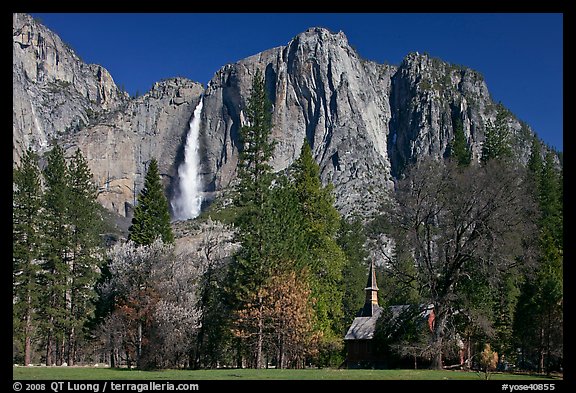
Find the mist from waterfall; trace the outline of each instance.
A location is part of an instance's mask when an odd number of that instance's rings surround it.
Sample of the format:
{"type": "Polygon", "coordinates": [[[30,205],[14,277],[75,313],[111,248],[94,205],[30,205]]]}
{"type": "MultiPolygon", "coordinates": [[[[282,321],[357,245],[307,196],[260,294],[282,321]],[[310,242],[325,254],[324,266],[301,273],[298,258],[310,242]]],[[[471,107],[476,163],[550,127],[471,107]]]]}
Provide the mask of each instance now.
{"type": "Polygon", "coordinates": [[[175,198],[171,202],[175,220],[185,220],[195,218],[200,214],[202,202],[202,182],[200,174],[199,135],[200,124],[200,120],[203,104],[203,97],[196,107],[192,118],[190,122],[186,141],[184,162],[180,166],[178,170],[179,188],[175,198]]]}

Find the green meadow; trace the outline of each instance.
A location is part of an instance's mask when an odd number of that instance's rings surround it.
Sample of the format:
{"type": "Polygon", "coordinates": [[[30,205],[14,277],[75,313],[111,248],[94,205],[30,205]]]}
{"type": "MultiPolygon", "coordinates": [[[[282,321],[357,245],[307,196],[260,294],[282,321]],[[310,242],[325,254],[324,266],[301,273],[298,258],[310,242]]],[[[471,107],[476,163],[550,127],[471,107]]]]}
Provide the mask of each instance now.
{"type": "MultiPolygon", "coordinates": [[[[13,367],[13,380],[20,380],[353,380],[485,380],[485,373],[459,371],[439,370],[372,370],[328,369],[259,369],[177,370],[140,371],[136,370],[86,367],[13,367]]],[[[489,380],[558,380],[562,377],[549,377],[538,375],[503,373],[490,373],[489,380]]]]}

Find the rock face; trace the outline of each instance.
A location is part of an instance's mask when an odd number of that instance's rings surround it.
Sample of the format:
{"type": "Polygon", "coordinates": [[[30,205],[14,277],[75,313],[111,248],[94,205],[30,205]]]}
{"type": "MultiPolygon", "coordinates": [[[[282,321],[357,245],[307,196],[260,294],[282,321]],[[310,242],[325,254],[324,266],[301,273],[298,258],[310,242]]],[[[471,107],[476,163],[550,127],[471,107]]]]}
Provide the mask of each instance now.
{"type": "MultiPolygon", "coordinates": [[[[308,140],[320,168],[323,183],[334,183],[337,208],[345,215],[359,213],[365,216],[375,211],[393,188],[395,179],[401,176],[407,163],[425,156],[444,157],[453,135],[454,120],[461,119],[475,160],[479,159],[487,122],[495,119],[497,108],[480,73],[465,67],[452,65],[425,54],[409,53],[399,66],[384,65],[362,59],[350,45],[342,32],[334,33],[322,28],[312,28],[296,36],[285,46],[274,48],[225,66],[217,71],[205,90],[202,85],[183,78],[176,78],[159,82],[144,96],[130,99],[116,87],[107,71],[100,66],[84,64],[58,37],[26,15],[14,14],[14,44],[14,161],[28,145],[39,151],[45,150],[51,137],[65,145],[70,152],[77,147],[83,151],[100,188],[99,202],[114,212],[126,217],[142,185],[147,163],[153,156],[158,160],[169,196],[177,183],[177,168],[182,160],[188,124],[200,99],[204,100],[200,132],[201,172],[207,195],[221,191],[234,184],[238,164],[239,130],[245,121],[243,112],[256,69],[262,70],[273,107],[273,136],[277,143],[272,164],[275,171],[285,169],[297,158],[304,140],[308,140]]],[[[509,123],[516,152],[521,161],[527,161],[532,130],[510,114],[509,123]]]]}
{"type": "Polygon", "coordinates": [[[198,103],[203,90],[203,85],[181,78],[175,78],[156,83],[150,91],[144,95],[126,102],[120,109],[109,114],[80,132],[68,135],[62,139],[70,152],[77,147],[81,149],[89,164],[99,189],[98,199],[103,206],[123,216],[128,216],[138,194],[143,186],[148,164],[153,157],[157,159],[161,175],[169,197],[177,181],[177,165],[183,160],[183,150],[191,114],[198,103]]]}
{"type": "Polygon", "coordinates": [[[272,163],[275,170],[282,170],[291,164],[298,156],[305,138],[309,141],[314,155],[321,168],[321,176],[324,183],[332,182],[336,186],[337,206],[345,214],[375,206],[392,186],[391,168],[387,146],[389,124],[391,117],[389,102],[391,78],[396,68],[362,60],[349,45],[343,33],[333,34],[324,29],[313,28],[295,37],[287,46],[272,49],[222,68],[209,83],[205,97],[205,115],[206,157],[205,161],[207,184],[214,189],[225,188],[234,177],[238,158],[238,132],[243,120],[242,112],[256,69],[262,69],[273,106],[273,137],[278,141],[272,163]]]}
{"type": "Polygon", "coordinates": [[[23,151],[30,146],[39,152],[45,151],[52,139],[58,139],[64,134],[82,129],[94,119],[97,114],[115,110],[127,100],[128,95],[118,89],[108,71],[99,65],[83,63],[70,47],[55,34],[26,14],[13,14],[13,160],[18,163],[23,151]]]}
{"type": "Polygon", "coordinates": [[[99,189],[98,201],[105,207],[122,216],[126,216],[138,193],[142,187],[147,165],[152,157],[156,158],[168,192],[172,190],[177,172],[177,165],[182,159],[184,143],[190,117],[204,89],[202,85],[183,78],[175,78],[156,83],[150,91],[141,97],[131,99],[117,88],[107,70],[100,66],[84,64],[78,57],[59,37],[25,14],[13,14],[14,49],[13,54],[13,161],[18,162],[23,151],[30,147],[41,153],[47,150],[52,139],[65,146],[70,156],[77,147],[81,149],[87,160],[99,189]]]}
{"type": "MultiPolygon", "coordinates": [[[[457,117],[463,121],[465,133],[477,161],[480,156],[486,122],[495,120],[496,110],[482,76],[471,69],[451,65],[429,56],[415,53],[408,54],[400,66],[381,65],[361,58],[350,46],[343,32],[334,34],[323,28],[311,28],[292,39],[287,46],[271,49],[222,68],[210,82],[206,91],[204,116],[205,180],[211,191],[227,187],[234,178],[238,159],[239,129],[243,122],[243,109],[257,68],[264,73],[269,94],[273,104],[273,137],[278,141],[273,162],[274,170],[283,170],[297,158],[303,141],[307,139],[320,166],[323,183],[333,182],[336,190],[337,206],[344,215],[357,213],[365,215],[375,210],[393,187],[393,182],[401,173],[408,162],[429,155],[439,158],[447,154],[447,147],[453,136],[453,122],[457,117]]],[[[509,124],[515,136],[523,129],[525,137],[532,134],[512,116],[509,124]]],[[[518,147],[523,160],[527,159],[529,144],[519,142],[518,147]]]]}
{"type": "MultiPolygon", "coordinates": [[[[389,149],[393,176],[400,176],[406,164],[424,156],[432,156],[439,159],[449,154],[448,146],[454,135],[454,123],[456,119],[462,121],[465,135],[472,150],[474,160],[479,162],[487,123],[496,121],[497,106],[492,100],[485,82],[479,73],[466,67],[449,64],[425,54],[412,53],[407,55],[393,77],[390,101],[392,116],[390,127],[389,149]]],[[[527,162],[532,131],[510,114],[508,123],[512,136],[512,143],[520,161],[527,162]]]]}

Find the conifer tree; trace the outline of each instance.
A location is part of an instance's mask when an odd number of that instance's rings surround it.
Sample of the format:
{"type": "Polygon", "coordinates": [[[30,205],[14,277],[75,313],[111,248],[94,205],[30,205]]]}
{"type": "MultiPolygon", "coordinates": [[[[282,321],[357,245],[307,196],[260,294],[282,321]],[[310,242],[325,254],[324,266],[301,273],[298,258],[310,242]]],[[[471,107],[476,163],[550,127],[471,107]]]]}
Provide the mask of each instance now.
{"type": "Polygon", "coordinates": [[[40,212],[42,201],[41,178],[37,162],[38,158],[34,152],[29,148],[22,158],[20,165],[13,169],[13,300],[14,304],[13,317],[14,337],[23,343],[25,365],[32,364],[32,341],[37,321],[36,311],[39,304],[39,296],[40,288],[38,280],[40,249],[40,212]]]}
{"type": "Polygon", "coordinates": [[[336,242],[336,238],[340,223],[340,216],[334,205],[333,185],[329,183],[325,188],[321,183],[319,166],[313,158],[311,148],[306,140],[302,147],[300,157],[293,163],[292,174],[301,215],[301,226],[305,241],[308,267],[310,275],[311,296],[315,299],[316,328],[324,334],[326,340],[330,340],[336,335],[340,335],[342,312],[342,296],[341,287],[342,273],[346,260],[345,254],[336,242]]]}
{"type": "Polygon", "coordinates": [[[138,203],[134,210],[134,216],[132,220],[132,224],[129,229],[129,239],[138,245],[151,245],[159,236],[164,243],[174,243],[174,237],[170,223],[170,217],[168,203],[162,187],[157,161],[153,158],[150,162],[145,179],[144,186],[138,197],[138,203]]]}
{"type": "MultiPolygon", "coordinates": [[[[271,243],[267,240],[271,219],[271,199],[272,169],[269,163],[274,149],[274,143],[270,138],[272,125],[271,118],[271,104],[266,94],[264,78],[258,69],[253,80],[251,93],[248,99],[246,110],[247,124],[240,129],[241,146],[238,177],[239,181],[234,202],[241,209],[235,224],[238,228],[237,241],[242,245],[229,272],[229,300],[233,309],[240,313],[246,312],[246,307],[252,307],[251,314],[262,316],[263,301],[261,288],[267,280],[274,266],[269,250],[271,243]],[[255,295],[257,301],[253,301],[255,295]]],[[[253,324],[255,331],[250,333],[250,337],[254,337],[254,366],[259,369],[262,365],[264,319],[260,318],[253,324]]]]}
{"type": "Polygon", "coordinates": [[[512,151],[510,143],[510,131],[507,123],[508,117],[508,113],[502,105],[499,105],[497,109],[496,118],[494,122],[488,121],[485,133],[485,140],[482,147],[481,156],[481,160],[482,164],[486,164],[486,162],[492,159],[498,159],[505,160],[512,157],[512,151]]]}
{"type": "Polygon", "coordinates": [[[359,218],[354,218],[350,220],[342,218],[336,241],[346,255],[346,262],[343,269],[343,277],[345,277],[342,283],[343,305],[343,325],[348,326],[351,324],[358,311],[363,305],[365,298],[364,289],[366,282],[367,261],[368,255],[364,247],[367,240],[362,224],[359,218]]]}
{"type": "MultiPolygon", "coordinates": [[[[251,93],[247,103],[246,112],[247,124],[240,128],[242,147],[239,159],[239,175],[240,183],[238,187],[238,196],[235,203],[246,208],[246,210],[255,210],[263,206],[272,180],[272,169],[269,163],[273,153],[275,142],[271,140],[272,118],[272,106],[265,89],[265,82],[261,71],[257,70],[253,80],[251,93]]],[[[256,212],[248,211],[248,215],[256,212]]]]}
{"type": "Polygon", "coordinates": [[[47,364],[60,364],[64,362],[65,334],[69,327],[67,315],[67,302],[66,298],[70,287],[71,232],[68,218],[69,194],[67,168],[63,148],[56,144],[47,154],[47,164],[43,172],[45,187],[43,203],[42,230],[44,236],[43,247],[41,280],[43,289],[40,313],[42,318],[42,325],[46,351],[45,359],[47,364]]]}
{"type": "Polygon", "coordinates": [[[542,212],[542,220],[541,225],[544,232],[548,232],[555,243],[556,246],[562,248],[563,242],[563,211],[562,188],[562,179],[561,174],[556,168],[554,157],[554,153],[548,151],[545,157],[542,170],[542,174],[540,182],[539,196],[539,200],[542,212]]]}
{"type": "Polygon", "coordinates": [[[240,130],[242,145],[239,164],[239,182],[236,192],[234,203],[241,209],[235,223],[238,228],[237,240],[242,244],[241,250],[235,258],[236,262],[233,272],[236,276],[237,295],[252,293],[265,282],[272,267],[265,248],[269,245],[266,238],[270,221],[271,188],[273,177],[272,170],[269,164],[273,151],[274,143],[270,138],[272,124],[271,119],[271,104],[266,94],[263,76],[258,70],[253,81],[251,94],[246,108],[247,122],[240,130]]]}
{"type": "Polygon", "coordinates": [[[67,333],[67,342],[66,355],[68,366],[73,365],[76,357],[77,344],[80,339],[83,327],[95,311],[95,303],[97,295],[95,287],[100,274],[100,268],[102,264],[103,252],[101,248],[100,231],[102,227],[102,218],[96,200],[96,189],[92,179],[92,175],[87,163],[80,150],[78,148],[68,164],[68,223],[70,230],[70,287],[67,294],[69,327],[67,333]]]}
{"type": "Polygon", "coordinates": [[[291,365],[298,368],[303,367],[305,355],[314,355],[317,347],[315,343],[317,336],[312,328],[313,312],[309,300],[310,292],[306,278],[293,271],[272,273],[267,282],[253,296],[253,301],[262,303],[262,307],[248,307],[241,310],[238,314],[238,319],[241,323],[236,325],[232,332],[238,337],[250,338],[251,332],[257,331],[259,322],[264,321],[263,333],[266,338],[269,357],[275,356],[277,368],[284,368],[291,365]]]}
{"type": "Polygon", "coordinates": [[[542,153],[542,147],[538,138],[535,134],[532,139],[530,154],[529,160],[527,166],[528,171],[527,176],[531,186],[538,193],[540,189],[540,183],[543,166],[542,153]]]}
{"type": "Polygon", "coordinates": [[[471,150],[468,144],[464,133],[462,119],[456,119],[454,126],[454,135],[453,139],[450,144],[450,156],[457,162],[459,166],[466,166],[470,165],[472,155],[471,150]]]}
{"type": "Polygon", "coordinates": [[[539,229],[538,256],[538,267],[529,273],[521,289],[521,293],[515,315],[514,332],[518,345],[521,349],[520,365],[531,360],[538,365],[538,370],[549,372],[554,359],[562,359],[563,294],[563,226],[562,181],[561,172],[557,170],[553,152],[548,152],[542,160],[542,146],[535,136],[528,165],[529,172],[528,176],[532,186],[533,194],[538,203],[540,214],[538,218],[539,229]],[[529,359],[531,353],[537,353],[537,358],[529,359]]]}
{"type": "Polygon", "coordinates": [[[102,220],[96,200],[96,190],[92,182],[92,175],[79,148],[67,165],[63,148],[56,144],[47,154],[47,164],[43,172],[45,184],[40,219],[42,236],[40,244],[40,270],[37,275],[41,286],[40,300],[38,308],[40,332],[46,352],[45,357],[47,364],[61,364],[65,362],[72,366],[76,360],[78,343],[82,341],[85,325],[94,310],[94,302],[97,296],[95,286],[100,274],[101,256],[100,231],[102,220]]]}

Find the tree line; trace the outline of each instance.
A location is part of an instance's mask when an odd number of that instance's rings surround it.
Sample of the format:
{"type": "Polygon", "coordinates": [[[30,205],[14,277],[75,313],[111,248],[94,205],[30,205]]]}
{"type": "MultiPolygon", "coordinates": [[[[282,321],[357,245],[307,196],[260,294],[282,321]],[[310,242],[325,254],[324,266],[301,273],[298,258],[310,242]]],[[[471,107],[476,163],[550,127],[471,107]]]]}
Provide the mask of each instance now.
{"type": "Polygon", "coordinates": [[[369,251],[377,261],[381,306],[434,304],[435,320],[431,334],[414,326],[392,331],[382,315],[376,336],[379,350],[427,362],[437,369],[461,355],[470,367],[477,362],[486,344],[520,367],[543,371],[558,368],[562,360],[563,291],[562,286],[562,175],[551,152],[545,153],[535,136],[528,166],[519,165],[511,148],[506,111],[499,107],[494,124],[488,121],[480,161],[474,162],[460,119],[454,119],[454,136],[445,159],[438,161],[423,159],[408,166],[391,199],[383,203],[379,214],[368,219],[342,218],[335,208],[332,184],[323,185],[311,146],[304,139],[299,158],[285,170],[274,174],[270,165],[276,143],[271,139],[272,111],[261,72],[256,72],[245,110],[246,124],[240,128],[241,145],[237,184],[227,208],[232,226],[208,219],[202,225],[202,241],[193,250],[176,247],[167,204],[155,159],[150,161],[127,240],[106,248],[102,242],[101,217],[89,171],[79,149],[67,164],[62,150],[56,146],[47,155],[45,169],[39,171],[36,156],[29,150],[14,172],[14,246],[13,259],[14,345],[19,361],[28,364],[39,360],[49,364],[70,364],[89,359],[119,367],[159,368],[272,367],[339,366],[346,357],[342,338],[363,301],[369,251]],[[230,244],[238,245],[231,256],[223,251],[230,244]]]}
{"type": "Polygon", "coordinates": [[[13,316],[14,344],[21,353],[24,364],[31,364],[34,350],[41,349],[46,364],[74,364],[79,355],[78,352],[84,340],[86,326],[95,310],[96,295],[94,287],[99,277],[104,255],[101,239],[102,217],[100,208],[96,201],[96,190],[92,183],[92,175],[79,149],[67,163],[62,147],[54,146],[47,155],[45,168],[40,171],[36,154],[30,149],[26,152],[19,166],[13,169],[13,316]]]}
{"type": "Polygon", "coordinates": [[[216,367],[222,365],[237,365],[245,367],[303,367],[307,364],[332,365],[342,361],[342,333],[348,320],[361,305],[362,297],[357,290],[364,279],[365,255],[358,223],[341,225],[341,218],[336,209],[331,185],[323,187],[309,144],[304,140],[300,158],[285,173],[273,173],[269,163],[275,145],[271,138],[271,105],[266,95],[262,74],[255,77],[247,107],[247,124],[241,128],[243,147],[240,153],[239,182],[233,197],[234,238],[227,238],[222,225],[209,219],[202,229],[202,240],[196,250],[177,250],[156,160],[150,161],[126,240],[106,248],[102,240],[102,220],[89,170],[79,149],[67,165],[62,148],[56,145],[46,156],[47,164],[40,170],[38,157],[30,150],[14,172],[14,252],[13,287],[15,356],[19,363],[73,364],[91,359],[115,366],[134,366],[144,369],[170,367],[216,367]],[[239,250],[232,257],[221,254],[224,242],[239,244],[239,250]],[[343,271],[358,280],[343,280],[343,271]]]}

